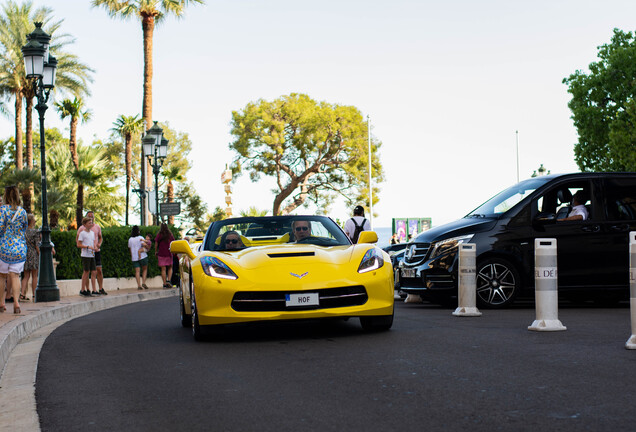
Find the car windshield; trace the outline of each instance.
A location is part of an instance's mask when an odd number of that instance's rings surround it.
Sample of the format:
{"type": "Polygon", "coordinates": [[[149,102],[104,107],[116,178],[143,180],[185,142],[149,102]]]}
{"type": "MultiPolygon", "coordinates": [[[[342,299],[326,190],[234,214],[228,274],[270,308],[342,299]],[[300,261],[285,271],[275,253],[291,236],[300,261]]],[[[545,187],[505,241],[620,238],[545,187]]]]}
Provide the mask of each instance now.
{"type": "Polygon", "coordinates": [[[323,216],[278,216],[274,217],[250,217],[232,218],[220,221],[214,222],[209,228],[204,241],[206,250],[219,250],[226,251],[239,250],[251,247],[291,243],[302,244],[312,244],[320,246],[332,246],[351,245],[350,241],[339,226],[330,218],[323,216]]]}
{"type": "Polygon", "coordinates": [[[539,177],[526,180],[519,183],[502,191],[471,212],[466,216],[475,218],[482,217],[488,217],[497,216],[506,212],[541,186],[551,179],[544,177],[539,177]]]}

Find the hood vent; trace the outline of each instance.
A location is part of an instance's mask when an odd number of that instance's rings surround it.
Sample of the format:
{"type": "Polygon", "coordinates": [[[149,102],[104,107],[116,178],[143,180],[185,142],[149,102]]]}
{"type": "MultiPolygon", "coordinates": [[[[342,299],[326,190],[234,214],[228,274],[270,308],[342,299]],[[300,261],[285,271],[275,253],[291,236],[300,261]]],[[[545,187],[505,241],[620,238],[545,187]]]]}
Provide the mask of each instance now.
{"type": "Polygon", "coordinates": [[[274,253],[269,254],[267,255],[271,258],[279,258],[298,257],[315,256],[315,252],[293,252],[289,253],[274,253]]]}

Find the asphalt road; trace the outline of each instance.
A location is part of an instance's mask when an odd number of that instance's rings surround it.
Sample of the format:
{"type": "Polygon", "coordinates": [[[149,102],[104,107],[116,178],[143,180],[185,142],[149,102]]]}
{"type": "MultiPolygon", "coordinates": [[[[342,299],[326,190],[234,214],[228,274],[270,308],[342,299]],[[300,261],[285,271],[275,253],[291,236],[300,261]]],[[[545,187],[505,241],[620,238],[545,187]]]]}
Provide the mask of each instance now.
{"type": "Polygon", "coordinates": [[[533,307],[522,307],[501,311],[483,310],[482,318],[452,317],[451,310],[424,304],[396,304],[396,318],[392,331],[374,334],[363,333],[356,318],[345,322],[272,323],[230,328],[207,342],[195,343],[189,330],[179,327],[176,299],[165,299],[114,308],[70,321],[51,334],[42,349],[37,373],[36,396],[42,431],[197,431],[202,430],[225,431],[419,431],[423,430],[474,431],[634,431],[633,410],[636,397],[636,351],[623,348],[630,332],[630,308],[561,308],[559,316],[568,331],[539,333],[526,330],[536,316],[533,307]]]}

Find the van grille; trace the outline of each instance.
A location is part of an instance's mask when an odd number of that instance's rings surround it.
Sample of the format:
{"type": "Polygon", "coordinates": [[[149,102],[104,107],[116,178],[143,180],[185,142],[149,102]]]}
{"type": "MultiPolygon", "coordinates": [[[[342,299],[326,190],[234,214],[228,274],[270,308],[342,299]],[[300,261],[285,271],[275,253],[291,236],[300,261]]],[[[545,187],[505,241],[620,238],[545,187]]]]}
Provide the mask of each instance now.
{"type": "Polygon", "coordinates": [[[428,253],[430,247],[430,243],[413,243],[415,244],[408,245],[406,249],[404,258],[404,262],[411,265],[420,263],[420,262],[424,261],[428,253]]]}

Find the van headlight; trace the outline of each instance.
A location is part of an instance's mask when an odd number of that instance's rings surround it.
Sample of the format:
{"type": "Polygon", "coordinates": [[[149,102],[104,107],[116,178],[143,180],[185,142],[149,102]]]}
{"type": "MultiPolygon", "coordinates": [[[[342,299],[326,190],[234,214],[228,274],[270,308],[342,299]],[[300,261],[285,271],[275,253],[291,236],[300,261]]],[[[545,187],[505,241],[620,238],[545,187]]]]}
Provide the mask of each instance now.
{"type": "Polygon", "coordinates": [[[374,248],[367,251],[362,259],[358,269],[358,273],[363,273],[378,269],[384,265],[384,259],[381,252],[374,248]]]}
{"type": "Polygon", "coordinates": [[[432,249],[431,254],[429,259],[432,259],[443,254],[448,253],[452,251],[457,248],[460,244],[467,243],[473,238],[474,234],[468,234],[447,239],[432,243],[432,249]]]}

